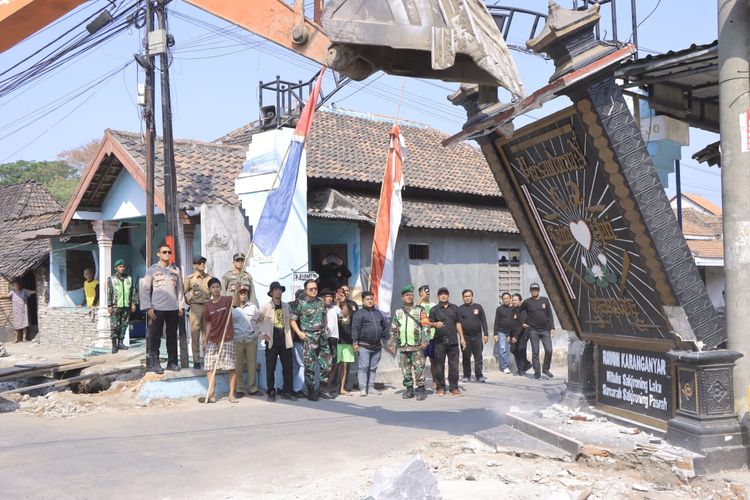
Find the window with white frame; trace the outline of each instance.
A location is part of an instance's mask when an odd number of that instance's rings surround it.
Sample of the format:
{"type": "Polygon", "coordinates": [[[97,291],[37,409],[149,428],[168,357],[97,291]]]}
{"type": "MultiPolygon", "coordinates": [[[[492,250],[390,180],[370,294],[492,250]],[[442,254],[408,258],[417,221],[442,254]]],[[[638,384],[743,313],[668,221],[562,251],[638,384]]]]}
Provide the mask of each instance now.
{"type": "Polygon", "coordinates": [[[498,301],[501,302],[500,297],[504,292],[515,293],[521,293],[522,276],[521,267],[521,251],[517,248],[498,248],[498,301]]]}

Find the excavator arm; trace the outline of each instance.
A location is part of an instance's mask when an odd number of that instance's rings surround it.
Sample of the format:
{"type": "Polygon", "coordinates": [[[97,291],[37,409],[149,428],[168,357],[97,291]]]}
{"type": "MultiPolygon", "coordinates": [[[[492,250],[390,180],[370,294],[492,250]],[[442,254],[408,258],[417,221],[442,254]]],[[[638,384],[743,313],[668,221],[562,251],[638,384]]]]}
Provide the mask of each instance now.
{"type": "MultiPolygon", "coordinates": [[[[501,33],[482,0],[327,0],[314,0],[314,21],[304,17],[304,0],[295,0],[293,7],[282,0],[184,0],[190,4],[357,80],[363,80],[380,69],[389,74],[504,87],[518,99],[525,95],[513,60],[501,33]]],[[[6,50],[82,4],[87,0],[0,0],[0,52],[6,50]]]]}
{"type": "Polygon", "coordinates": [[[0,52],[3,52],[66,14],[88,0],[0,0],[0,52]]]}

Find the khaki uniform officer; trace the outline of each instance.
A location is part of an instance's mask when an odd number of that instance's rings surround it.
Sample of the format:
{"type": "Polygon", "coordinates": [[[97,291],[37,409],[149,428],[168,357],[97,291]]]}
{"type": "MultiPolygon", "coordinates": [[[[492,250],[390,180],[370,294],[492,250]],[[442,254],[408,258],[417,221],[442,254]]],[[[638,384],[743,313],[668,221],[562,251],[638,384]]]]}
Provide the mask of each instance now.
{"type": "Polygon", "coordinates": [[[208,281],[212,277],[205,272],[206,262],[206,258],[202,256],[198,256],[192,260],[195,271],[186,278],[184,286],[186,303],[190,306],[189,315],[190,326],[192,342],[192,348],[193,366],[198,370],[201,366],[200,347],[201,343],[205,344],[205,331],[203,318],[204,308],[205,304],[210,300],[210,294],[208,286],[208,281]]]}

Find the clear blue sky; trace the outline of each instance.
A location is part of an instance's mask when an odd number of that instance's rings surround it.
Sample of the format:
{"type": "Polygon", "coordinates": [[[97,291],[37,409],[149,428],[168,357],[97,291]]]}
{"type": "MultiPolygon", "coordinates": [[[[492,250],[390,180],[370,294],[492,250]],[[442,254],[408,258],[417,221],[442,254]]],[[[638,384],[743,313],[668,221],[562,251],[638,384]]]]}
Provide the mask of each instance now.
{"type": "MultiPolygon", "coordinates": [[[[105,128],[137,131],[143,128],[135,96],[137,84],[144,82],[138,66],[132,63],[120,72],[116,70],[132,60],[139,49],[143,32],[133,28],[69,64],[50,73],[40,80],[0,98],[0,163],[18,160],[53,160],[59,152],[101,137],[105,128]],[[77,97],[71,96],[111,72],[113,76],[77,97]]],[[[170,31],[176,39],[171,68],[175,137],[210,141],[257,118],[258,82],[272,80],[278,75],[287,80],[308,80],[319,68],[317,64],[209,15],[181,1],[171,3],[170,31]]],[[[396,113],[403,84],[404,95],[398,117],[427,124],[451,134],[460,130],[465,118],[462,109],[453,106],[445,99],[458,85],[437,81],[399,78],[378,73],[365,81],[351,83],[332,99],[340,107],[392,116],[396,113]]],[[[642,55],[683,49],[694,43],[709,43],[717,37],[716,1],[662,0],[649,19],[643,20],[657,4],[657,0],[638,0],[638,21],[643,21],[638,34],[642,55]]],[[[719,169],[698,164],[689,156],[718,138],[712,134],[691,130],[691,145],[683,149],[683,191],[700,193],[717,203],[721,202],[719,169]]],[[[106,0],[91,0],[55,25],[0,55],[0,73],[107,5],[106,0]]],[[[534,56],[512,51],[527,93],[545,84],[553,70],[552,64],[534,56]]],[[[570,104],[565,99],[559,99],[516,121],[516,128],[570,104]]],[[[620,39],[630,36],[630,2],[622,1],[618,3],[618,32],[620,39]]],[[[547,0],[502,0],[497,5],[511,5],[544,12],[547,7],[547,0]]],[[[519,18],[509,37],[508,44],[523,45],[526,33],[519,18]]],[[[604,25],[609,25],[609,7],[603,7],[604,25]]],[[[572,7],[572,0],[558,0],[563,7],[572,7]]],[[[324,84],[324,93],[333,86],[331,77],[324,84]]],[[[117,1],[124,8],[131,0],[117,1]]]]}

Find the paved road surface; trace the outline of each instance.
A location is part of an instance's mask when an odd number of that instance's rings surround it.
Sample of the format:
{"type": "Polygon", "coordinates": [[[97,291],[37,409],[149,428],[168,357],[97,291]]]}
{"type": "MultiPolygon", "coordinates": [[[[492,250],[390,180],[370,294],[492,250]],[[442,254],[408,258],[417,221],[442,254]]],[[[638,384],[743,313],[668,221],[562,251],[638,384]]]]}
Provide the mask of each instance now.
{"type": "Polygon", "coordinates": [[[388,389],[382,396],[341,397],[334,401],[269,403],[260,398],[244,399],[234,406],[224,399],[213,405],[200,405],[193,401],[180,401],[173,408],[136,408],[121,414],[97,413],[74,419],[51,419],[21,414],[0,414],[0,490],[2,498],[311,498],[350,497],[356,486],[363,487],[388,454],[402,447],[416,447],[430,440],[471,433],[503,423],[503,414],[512,406],[523,408],[543,407],[559,401],[564,384],[560,378],[540,382],[525,378],[492,373],[487,384],[463,384],[464,398],[430,395],[426,401],[401,400],[400,390],[388,389]]]}

